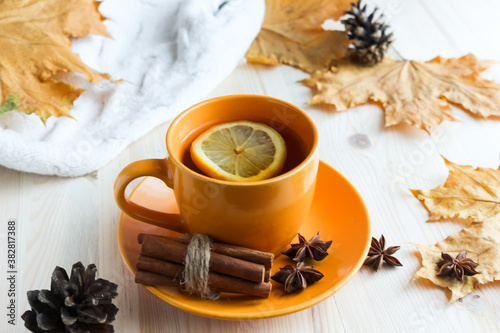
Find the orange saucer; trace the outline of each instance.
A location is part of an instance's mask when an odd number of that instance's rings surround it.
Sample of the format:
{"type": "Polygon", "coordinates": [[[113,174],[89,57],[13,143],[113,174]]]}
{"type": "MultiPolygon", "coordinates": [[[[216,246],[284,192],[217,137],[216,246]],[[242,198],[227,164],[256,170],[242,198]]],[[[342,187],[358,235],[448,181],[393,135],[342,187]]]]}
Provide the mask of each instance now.
{"type": "MultiPolygon", "coordinates": [[[[299,293],[287,294],[283,291],[283,286],[273,281],[273,289],[268,299],[263,299],[241,295],[223,293],[217,301],[204,300],[184,294],[174,288],[144,287],[158,298],[175,307],[194,314],[217,319],[230,319],[234,320],[267,318],[289,314],[311,307],[332,295],[347,283],[361,267],[368,251],[371,239],[370,221],[367,209],[360,195],[351,183],[339,172],[320,160],[315,194],[308,220],[299,232],[308,239],[320,231],[322,240],[333,240],[328,257],[322,261],[316,263],[315,267],[325,275],[323,279],[299,293]]],[[[135,220],[124,214],[121,214],[118,231],[120,251],[127,265],[133,274],[140,250],[137,238],[138,233],[151,233],[174,236],[179,234],[135,220]]],[[[131,200],[143,206],[165,212],[178,212],[173,193],[160,179],[149,177],[141,182],[131,195],[131,200]]],[[[288,257],[281,255],[275,259],[271,273],[276,274],[280,267],[293,263],[288,257]]]]}

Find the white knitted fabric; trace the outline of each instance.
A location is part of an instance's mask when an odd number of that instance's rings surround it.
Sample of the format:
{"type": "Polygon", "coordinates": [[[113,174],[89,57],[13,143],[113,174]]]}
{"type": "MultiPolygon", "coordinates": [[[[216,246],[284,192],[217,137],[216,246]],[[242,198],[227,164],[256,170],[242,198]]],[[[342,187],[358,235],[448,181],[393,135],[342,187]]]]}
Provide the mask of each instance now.
{"type": "Polygon", "coordinates": [[[97,170],[123,150],[126,146],[158,125],[171,119],[188,107],[201,100],[232,72],[259,31],[264,13],[264,0],[105,0],[99,9],[108,19],[105,23],[113,39],[97,36],[89,36],[73,41],[72,47],[90,67],[125,81],[120,84],[103,80],[98,86],[88,83],[78,74],[67,74],[62,79],[77,86],[89,89],[75,101],[71,114],[76,119],[50,117],[45,127],[37,117],[13,111],[0,115],[0,165],[23,171],[48,175],[79,176],[97,170]]]}

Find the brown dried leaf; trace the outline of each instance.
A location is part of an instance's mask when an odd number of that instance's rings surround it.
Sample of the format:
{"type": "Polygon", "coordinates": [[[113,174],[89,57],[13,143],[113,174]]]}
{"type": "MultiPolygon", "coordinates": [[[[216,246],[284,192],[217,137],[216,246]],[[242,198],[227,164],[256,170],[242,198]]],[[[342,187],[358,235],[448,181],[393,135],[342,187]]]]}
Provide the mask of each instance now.
{"type": "Polygon", "coordinates": [[[439,286],[450,289],[452,292],[451,303],[474,291],[478,285],[500,279],[500,215],[496,216],[483,222],[473,222],[469,227],[449,236],[445,239],[433,245],[416,245],[422,256],[422,267],[414,274],[414,279],[420,278],[424,278],[439,286]],[[438,269],[437,263],[442,260],[441,255],[442,251],[449,254],[454,258],[459,252],[467,250],[467,257],[480,265],[475,269],[481,273],[471,276],[464,276],[464,280],[460,281],[453,276],[437,277],[438,269]]]}
{"type": "Polygon", "coordinates": [[[246,55],[247,61],[272,65],[287,64],[311,72],[316,70],[329,68],[331,61],[343,57],[348,47],[349,43],[346,32],[340,31],[326,31],[321,28],[322,23],[327,19],[337,19],[343,15],[343,11],[350,8],[350,0],[266,0],[266,12],[260,33],[253,42],[246,55]]]}
{"type": "Polygon", "coordinates": [[[322,103],[333,104],[339,112],[355,106],[373,102],[380,104],[385,111],[385,127],[400,123],[404,123],[427,130],[431,127],[439,124],[444,120],[456,121],[449,104],[455,104],[475,116],[483,119],[490,118],[500,119],[500,84],[480,78],[479,73],[494,63],[490,61],[483,61],[470,54],[459,58],[444,59],[439,57],[426,62],[412,61],[397,61],[387,57],[378,65],[371,67],[364,67],[346,62],[342,62],[330,72],[317,72],[311,77],[302,81],[305,85],[316,88],[317,92],[309,103],[313,104],[322,103]]]}
{"type": "Polygon", "coordinates": [[[479,168],[475,169],[470,166],[463,166],[455,164],[445,159],[445,163],[449,169],[449,175],[444,185],[441,185],[431,190],[411,190],[414,195],[422,202],[429,212],[429,221],[450,220],[469,220],[482,221],[492,216],[500,214],[500,168],[496,170],[488,168],[479,168]]]}
{"type": "Polygon", "coordinates": [[[109,75],[100,73],[86,66],[81,60],[79,56],[71,52],[69,36],[76,37],[92,34],[97,34],[109,36],[102,22],[103,18],[96,8],[101,3],[93,0],[27,0],[23,1],[6,1],[0,2],[0,57],[0,114],[12,110],[18,110],[27,113],[35,113],[44,121],[51,116],[68,116],[73,102],[84,90],[65,83],[56,81],[52,76],[61,72],[81,72],[90,82],[97,83],[103,78],[110,79],[109,75]]]}

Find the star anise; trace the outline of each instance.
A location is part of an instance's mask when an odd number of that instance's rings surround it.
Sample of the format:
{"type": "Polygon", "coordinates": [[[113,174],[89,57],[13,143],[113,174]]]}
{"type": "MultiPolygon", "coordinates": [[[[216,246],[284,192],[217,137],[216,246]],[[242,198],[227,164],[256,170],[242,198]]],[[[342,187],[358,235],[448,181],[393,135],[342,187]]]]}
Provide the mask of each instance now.
{"type": "Polygon", "coordinates": [[[398,259],[391,255],[400,249],[400,246],[392,246],[384,250],[385,246],[385,238],[382,234],[379,241],[372,236],[372,241],[370,249],[367,257],[365,261],[364,260],[364,265],[372,265],[376,272],[382,266],[384,261],[389,264],[393,266],[403,266],[398,259]]]}
{"type": "Polygon", "coordinates": [[[282,252],[282,254],[286,255],[296,262],[303,262],[309,259],[313,259],[317,261],[323,260],[328,255],[327,251],[333,241],[328,241],[328,242],[320,240],[320,233],[319,233],[313,237],[308,241],[299,233],[298,236],[299,240],[299,244],[292,244],[290,249],[285,252],[282,252]]]}
{"type": "Polygon", "coordinates": [[[467,252],[466,250],[459,253],[454,260],[449,254],[442,253],[443,260],[437,263],[437,265],[440,269],[436,276],[451,276],[453,273],[458,280],[463,281],[464,275],[471,276],[481,273],[474,270],[479,264],[475,263],[472,259],[466,258],[467,252]]]}
{"type": "Polygon", "coordinates": [[[281,270],[271,277],[275,281],[285,285],[284,288],[287,293],[293,293],[293,292],[305,289],[307,286],[312,284],[320,280],[324,275],[320,272],[313,268],[313,266],[307,266],[302,262],[295,267],[288,265],[279,269],[281,270]]]}

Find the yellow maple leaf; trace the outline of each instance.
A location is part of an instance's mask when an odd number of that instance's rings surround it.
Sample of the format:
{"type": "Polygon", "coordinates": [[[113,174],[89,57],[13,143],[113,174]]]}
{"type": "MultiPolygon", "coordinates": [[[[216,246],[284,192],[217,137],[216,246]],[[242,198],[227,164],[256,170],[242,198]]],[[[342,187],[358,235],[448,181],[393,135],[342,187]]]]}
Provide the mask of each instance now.
{"type": "Polygon", "coordinates": [[[455,301],[474,291],[478,285],[500,279],[500,215],[496,216],[483,222],[473,222],[469,227],[449,236],[445,239],[433,245],[416,245],[422,256],[422,267],[414,274],[414,279],[420,278],[424,278],[439,286],[450,289],[452,293],[451,302],[455,301]],[[460,281],[453,276],[437,277],[438,269],[437,263],[442,260],[441,255],[442,252],[450,254],[454,258],[459,253],[467,249],[467,257],[480,265],[475,268],[480,273],[472,276],[464,276],[463,281],[460,281]]]}
{"type": "Polygon", "coordinates": [[[350,8],[350,0],[266,0],[266,11],[261,31],[251,45],[246,55],[247,61],[272,65],[286,64],[300,68],[308,72],[312,72],[316,70],[329,68],[331,61],[343,57],[349,45],[349,41],[345,32],[341,31],[325,31],[320,27],[326,19],[337,19],[343,15],[343,11],[350,8]]]}
{"type": "Polygon", "coordinates": [[[449,175],[444,185],[440,185],[434,189],[428,190],[410,190],[423,204],[429,212],[429,221],[450,220],[468,220],[481,221],[494,216],[500,214],[500,168],[496,170],[488,168],[479,168],[475,169],[470,166],[464,166],[455,164],[445,159],[445,163],[449,170],[449,175]]]}
{"type": "Polygon", "coordinates": [[[493,62],[478,60],[474,55],[467,55],[460,58],[444,59],[440,57],[424,62],[407,60],[403,61],[397,61],[387,57],[378,65],[371,67],[365,67],[346,62],[340,62],[337,67],[328,72],[316,72],[310,78],[300,81],[306,85],[318,90],[309,103],[313,104],[320,103],[333,104],[339,112],[355,106],[373,102],[379,104],[385,111],[385,127],[401,123],[405,123],[428,131],[430,127],[440,124],[444,120],[457,121],[449,104],[455,104],[478,118],[500,118],[500,84],[480,78],[479,73],[493,64],[493,62]]]}
{"type": "Polygon", "coordinates": [[[109,75],[100,73],[86,66],[81,60],[79,56],[71,52],[69,36],[76,37],[92,34],[97,34],[109,36],[102,22],[103,18],[97,10],[99,2],[92,0],[17,0],[0,2],[0,62],[0,114],[12,110],[18,110],[27,113],[35,113],[44,121],[51,116],[68,116],[74,101],[84,90],[65,83],[56,81],[52,76],[61,72],[78,72],[84,75],[86,79],[97,84],[102,78],[111,79],[109,75]]]}

